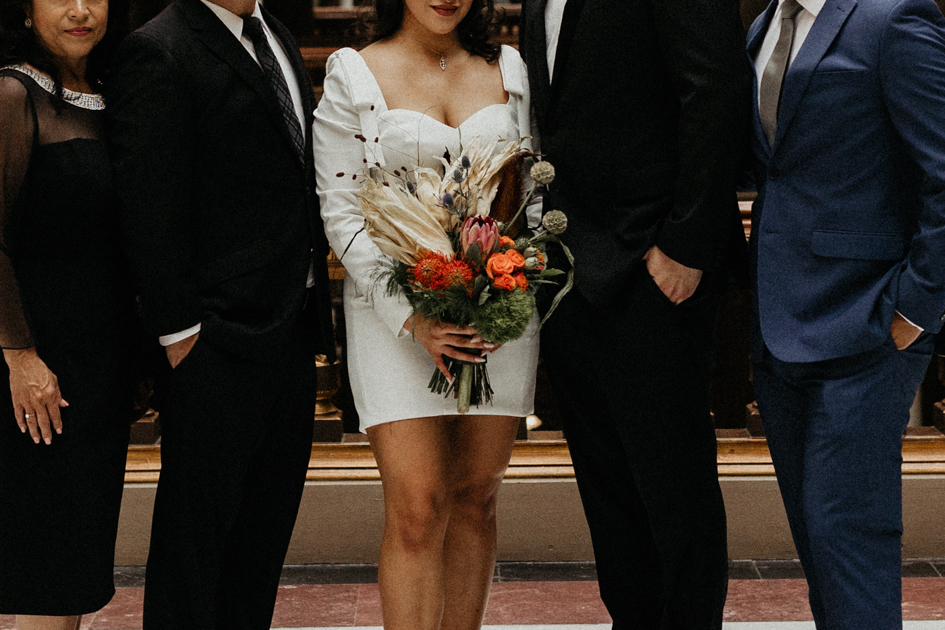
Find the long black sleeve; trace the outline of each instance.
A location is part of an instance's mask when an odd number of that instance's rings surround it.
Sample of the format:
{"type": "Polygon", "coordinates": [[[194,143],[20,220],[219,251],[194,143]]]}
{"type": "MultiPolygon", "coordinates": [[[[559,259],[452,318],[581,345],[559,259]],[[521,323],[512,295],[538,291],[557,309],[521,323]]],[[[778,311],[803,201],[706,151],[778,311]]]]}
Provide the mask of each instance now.
{"type": "Polygon", "coordinates": [[[26,177],[31,154],[35,129],[34,115],[27,90],[23,84],[11,77],[0,77],[0,347],[6,349],[25,348],[33,346],[32,338],[23,312],[20,294],[14,274],[10,251],[11,245],[11,223],[13,219],[15,204],[26,177]]]}
{"type": "Polygon", "coordinates": [[[673,209],[656,242],[668,256],[687,266],[703,269],[714,266],[728,240],[724,235],[731,225],[729,214],[734,209],[738,159],[747,133],[751,102],[751,75],[744,49],[745,44],[738,3],[731,0],[654,0],[651,4],[658,33],[658,40],[680,103],[678,133],[679,168],[673,209]]]}
{"type": "Polygon", "coordinates": [[[121,211],[123,244],[134,269],[140,291],[145,325],[156,336],[175,333],[200,323],[201,311],[193,279],[189,276],[195,248],[192,238],[192,165],[194,129],[187,96],[175,60],[161,43],[140,32],[126,38],[119,52],[117,65],[109,90],[108,135],[121,211]]]}

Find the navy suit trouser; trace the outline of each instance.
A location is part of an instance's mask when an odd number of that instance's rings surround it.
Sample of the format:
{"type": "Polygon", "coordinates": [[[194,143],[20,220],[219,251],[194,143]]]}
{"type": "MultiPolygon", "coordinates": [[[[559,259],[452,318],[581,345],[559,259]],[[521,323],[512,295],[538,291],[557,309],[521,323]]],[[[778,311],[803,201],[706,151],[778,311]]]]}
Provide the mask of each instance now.
{"type": "Polygon", "coordinates": [[[934,337],[924,333],[910,348],[898,352],[891,339],[879,347],[856,355],[810,363],[789,363],[778,360],[765,347],[761,360],[754,363],[754,381],[760,412],[796,548],[808,581],[810,604],[818,630],[902,630],[901,583],[902,492],[901,487],[901,441],[918,384],[922,381],[930,360],[934,337]]]}

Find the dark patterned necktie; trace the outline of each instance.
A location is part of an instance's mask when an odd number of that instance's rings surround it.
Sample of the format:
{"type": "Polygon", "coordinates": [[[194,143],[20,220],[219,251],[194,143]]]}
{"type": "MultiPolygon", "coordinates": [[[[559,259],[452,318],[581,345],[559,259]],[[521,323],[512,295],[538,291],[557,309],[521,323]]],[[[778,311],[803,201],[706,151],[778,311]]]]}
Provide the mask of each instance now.
{"type": "Polygon", "coordinates": [[[784,0],[781,9],[781,20],[779,37],[771,57],[766,66],[763,73],[759,95],[759,111],[763,129],[768,140],[769,146],[773,146],[776,133],[778,113],[783,82],[789,63],[794,34],[794,18],[802,8],[796,0],[784,0]]]}
{"type": "Polygon", "coordinates": [[[304,155],[305,140],[294,107],[285,77],[263,30],[262,22],[257,18],[252,16],[243,16],[244,25],[243,31],[252,41],[259,63],[264,72],[273,91],[279,100],[285,122],[300,157],[304,155]]]}

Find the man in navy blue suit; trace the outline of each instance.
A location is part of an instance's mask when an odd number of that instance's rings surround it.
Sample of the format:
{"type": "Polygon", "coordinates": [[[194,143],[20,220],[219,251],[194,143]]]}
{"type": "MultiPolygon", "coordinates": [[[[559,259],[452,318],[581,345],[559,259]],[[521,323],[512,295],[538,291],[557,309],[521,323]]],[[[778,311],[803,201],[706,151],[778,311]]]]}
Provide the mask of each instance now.
{"type": "Polygon", "coordinates": [[[810,586],[810,603],[818,629],[901,630],[901,441],[917,386],[924,375],[945,310],[945,20],[933,0],[774,0],[749,33],[748,52],[756,71],[756,101],[752,150],[759,195],[753,210],[751,257],[755,293],[752,344],[755,383],[759,406],[795,543],[810,586]]]}

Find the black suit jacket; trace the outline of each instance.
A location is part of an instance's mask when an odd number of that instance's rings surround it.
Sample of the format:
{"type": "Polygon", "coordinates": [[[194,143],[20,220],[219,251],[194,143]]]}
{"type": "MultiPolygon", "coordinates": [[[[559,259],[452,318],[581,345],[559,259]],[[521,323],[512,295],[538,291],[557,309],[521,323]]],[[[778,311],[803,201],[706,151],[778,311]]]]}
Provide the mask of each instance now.
{"type": "Polygon", "coordinates": [[[521,48],[528,66],[532,100],[543,154],[556,166],[557,176],[545,201],[545,210],[560,209],[570,217],[565,239],[576,255],[575,286],[593,303],[604,306],[622,292],[645,251],[655,243],[671,258],[689,267],[710,271],[718,268],[733,245],[744,247],[735,197],[736,152],[745,138],[750,114],[750,77],[738,4],[735,0],[567,0],[552,79],[549,83],[544,16],[546,0],[528,0],[524,6],[521,48]]]}
{"type": "Polygon", "coordinates": [[[272,361],[284,352],[306,299],[318,314],[308,320],[323,351],[331,352],[331,331],[326,264],[327,245],[318,212],[315,193],[311,134],[314,97],[298,48],[288,31],[267,13],[264,18],[290,56],[304,101],[306,144],[304,156],[295,151],[277,99],[259,66],[220,20],[198,0],[180,0],[122,42],[108,94],[108,131],[122,211],[123,240],[137,274],[146,328],[154,335],[167,335],[201,323],[201,339],[253,360],[272,361]],[[316,284],[312,291],[305,290],[306,275],[314,253],[316,284]]]}

